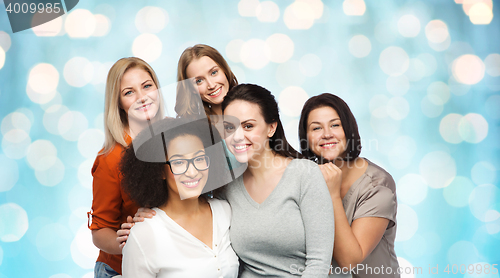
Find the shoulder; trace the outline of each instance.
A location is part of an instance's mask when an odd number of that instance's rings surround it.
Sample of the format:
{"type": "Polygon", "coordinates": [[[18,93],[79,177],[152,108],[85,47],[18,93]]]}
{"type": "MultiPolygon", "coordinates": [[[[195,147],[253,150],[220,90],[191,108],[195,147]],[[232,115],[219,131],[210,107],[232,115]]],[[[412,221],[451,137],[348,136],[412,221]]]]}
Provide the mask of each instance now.
{"type": "Polygon", "coordinates": [[[102,150],[100,151],[95,160],[94,165],[92,171],[93,173],[98,167],[107,166],[111,168],[117,167],[119,163],[120,163],[124,148],[123,146],[117,143],[116,143],[112,150],[110,152],[106,153],[102,153],[102,150]]]}
{"type": "Polygon", "coordinates": [[[365,159],[368,163],[368,168],[367,166],[366,175],[372,180],[369,184],[371,188],[382,186],[380,187],[385,187],[389,189],[394,193],[396,189],[395,181],[394,180],[392,176],[384,169],[378,165],[372,162],[365,158],[365,159]]]}
{"type": "Polygon", "coordinates": [[[293,159],[289,164],[287,167],[290,171],[286,172],[290,176],[300,176],[309,178],[315,176],[313,175],[321,174],[321,172],[317,164],[314,162],[310,160],[304,159],[293,159]]]}
{"type": "Polygon", "coordinates": [[[211,206],[214,211],[230,218],[231,216],[231,208],[229,204],[226,200],[222,200],[214,198],[210,198],[212,199],[207,199],[207,200],[211,206]]]}

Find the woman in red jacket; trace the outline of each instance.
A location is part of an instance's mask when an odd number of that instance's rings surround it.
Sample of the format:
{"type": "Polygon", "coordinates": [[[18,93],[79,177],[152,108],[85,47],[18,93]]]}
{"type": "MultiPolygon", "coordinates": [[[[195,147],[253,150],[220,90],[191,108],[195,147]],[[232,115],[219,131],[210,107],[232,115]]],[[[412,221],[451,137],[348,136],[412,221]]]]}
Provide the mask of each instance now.
{"type": "Polygon", "coordinates": [[[104,120],[105,140],[103,148],[97,156],[92,169],[93,181],[93,194],[92,211],[88,213],[92,218],[92,223],[88,226],[92,231],[93,242],[100,250],[94,271],[94,278],[109,277],[121,274],[122,253],[116,238],[116,232],[129,215],[134,215],[138,207],[121,188],[121,175],[119,171],[119,165],[123,150],[141,130],[152,122],[163,118],[163,103],[160,91],[158,79],[151,66],[139,58],[131,57],[120,59],[113,65],[108,74],[106,86],[104,120]]]}

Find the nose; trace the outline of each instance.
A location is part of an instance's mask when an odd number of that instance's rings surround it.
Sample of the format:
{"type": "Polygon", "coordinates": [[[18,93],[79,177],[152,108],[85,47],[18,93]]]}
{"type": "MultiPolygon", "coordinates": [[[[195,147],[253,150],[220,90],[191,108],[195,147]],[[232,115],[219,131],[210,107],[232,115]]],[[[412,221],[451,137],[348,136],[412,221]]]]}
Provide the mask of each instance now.
{"type": "Polygon", "coordinates": [[[238,127],[233,134],[233,141],[238,142],[239,142],[243,141],[244,137],[243,129],[239,127],[238,127]]]}
{"type": "Polygon", "coordinates": [[[333,137],[333,133],[331,129],[329,128],[325,128],[323,134],[323,138],[328,139],[332,138],[333,137]]]}
{"type": "Polygon", "coordinates": [[[208,89],[212,89],[216,87],[214,86],[216,86],[214,80],[213,82],[212,78],[208,77],[210,78],[207,78],[207,87],[208,89]]]}
{"type": "Polygon", "coordinates": [[[198,174],[198,170],[194,167],[194,162],[188,164],[188,168],[186,172],[185,173],[186,176],[192,178],[196,176],[198,174]]]}
{"type": "Polygon", "coordinates": [[[146,91],[142,90],[139,90],[137,96],[138,97],[137,102],[144,103],[146,102],[147,96],[148,96],[146,91]]]}

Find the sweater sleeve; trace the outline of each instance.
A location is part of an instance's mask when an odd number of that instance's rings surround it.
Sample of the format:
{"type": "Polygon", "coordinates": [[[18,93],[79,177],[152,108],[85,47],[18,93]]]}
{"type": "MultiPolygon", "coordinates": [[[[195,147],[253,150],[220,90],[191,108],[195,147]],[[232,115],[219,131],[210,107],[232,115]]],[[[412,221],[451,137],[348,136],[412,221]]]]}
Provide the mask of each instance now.
{"type": "Polygon", "coordinates": [[[333,207],[327,187],[322,174],[318,166],[312,162],[305,160],[304,171],[301,178],[301,190],[300,209],[304,224],[306,243],[306,258],[305,269],[301,276],[304,278],[310,278],[327,277],[333,252],[334,234],[334,222],[333,207]]]}
{"type": "Polygon", "coordinates": [[[92,230],[96,230],[104,228],[110,228],[117,230],[121,223],[120,223],[122,200],[119,171],[119,165],[120,157],[117,153],[117,146],[114,151],[106,155],[98,155],[95,161],[92,169],[93,181],[92,221],[90,228],[92,230]]]}

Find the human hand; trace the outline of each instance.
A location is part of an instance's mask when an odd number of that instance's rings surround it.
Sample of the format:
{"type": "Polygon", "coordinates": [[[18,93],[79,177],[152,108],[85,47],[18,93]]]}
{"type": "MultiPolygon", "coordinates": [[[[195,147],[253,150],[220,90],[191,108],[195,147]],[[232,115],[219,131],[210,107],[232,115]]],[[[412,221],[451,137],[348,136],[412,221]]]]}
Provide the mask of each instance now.
{"type": "Polygon", "coordinates": [[[125,245],[128,238],[129,232],[130,234],[130,229],[134,226],[134,222],[132,217],[130,216],[127,217],[127,221],[126,223],[122,223],[121,228],[121,229],[117,231],[117,236],[116,240],[119,244],[120,249],[124,249],[123,248],[125,245]]]}
{"type": "Polygon", "coordinates": [[[331,195],[336,197],[340,197],[340,193],[342,178],[342,172],[334,163],[330,162],[319,166],[329,190],[331,195]]]}
{"type": "Polygon", "coordinates": [[[143,222],[144,220],[144,218],[152,218],[157,213],[153,210],[148,208],[140,207],[142,208],[139,208],[135,215],[133,219],[133,222],[143,222]]]}

